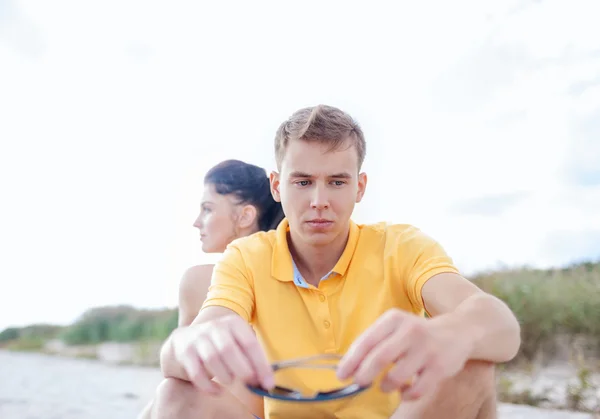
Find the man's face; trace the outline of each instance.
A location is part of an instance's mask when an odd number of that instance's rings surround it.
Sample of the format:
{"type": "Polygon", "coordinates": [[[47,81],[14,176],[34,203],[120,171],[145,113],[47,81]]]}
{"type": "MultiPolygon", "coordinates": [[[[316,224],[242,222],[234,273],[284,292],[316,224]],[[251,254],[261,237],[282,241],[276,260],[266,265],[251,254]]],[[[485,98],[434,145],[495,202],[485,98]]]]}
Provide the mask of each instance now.
{"type": "Polygon", "coordinates": [[[340,235],[347,232],[348,223],[356,203],[360,202],[366,187],[366,175],[358,172],[358,158],[356,150],[349,141],[338,150],[328,152],[328,146],[314,142],[298,140],[289,143],[280,167],[281,173],[271,173],[271,184],[275,198],[281,201],[284,212],[289,222],[291,230],[306,243],[317,246],[327,245],[340,235]]]}

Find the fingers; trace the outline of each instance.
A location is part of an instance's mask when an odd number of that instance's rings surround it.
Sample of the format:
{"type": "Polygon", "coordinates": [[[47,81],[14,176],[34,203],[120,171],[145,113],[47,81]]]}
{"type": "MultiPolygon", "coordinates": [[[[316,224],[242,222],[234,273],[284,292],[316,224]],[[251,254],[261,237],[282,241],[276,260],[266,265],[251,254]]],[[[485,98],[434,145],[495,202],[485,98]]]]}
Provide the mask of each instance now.
{"type": "Polygon", "coordinates": [[[385,392],[407,388],[412,385],[411,380],[415,378],[416,374],[423,369],[426,359],[426,351],[418,350],[411,350],[401,357],[385,376],[381,383],[381,390],[385,392]]]}
{"type": "Polygon", "coordinates": [[[208,371],[220,382],[225,385],[231,384],[236,378],[245,383],[260,384],[268,390],[274,387],[273,371],[256,337],[248,325],[240,319],[225,319],[210,329],[207,340],[210,344],[199,340],[198,353],[208,371]]]}
{"type": "Polygon", "coordinates": [[[224,385],[230,385],[234,377],[234,372],[229,369],[226,363],[212,341],[213,336],[209,336],[206,338],[202,338],[195,343],[196,348],[198,355],[207,371],[211,376],[211,378],[215,378],[224,385]]]}
{"type": "Polygon", "coordinates": [[[392,310],[387,312],[376,320],[376,322],[363,333],[350,347],[347,353],[341,360],[337,370],[337,375],[339,379],[345,379],[355,374],[358,367],[363,363],[366,356],[379,344],[396,330],[406,315],[397,310],[392,310]]]}
{"type": "Polygon", "coordinates": [[[223,318],[198,327],[191,327],[180,333],[178,340],[174,342],[175,354],[190,380],[195,385],[202,391],[216,394],[222,389],[213,379],[224,385],[230,385],[237,379],[246,384],[259,384],[267,389],[272,389],[274,385],[273,370],[250,326],[240,318],[232,317],[223,318]]]}
{"type": "Polygon", "coordinates": [[[219,355],[219,359],[215,360],[216,365],[222,364],[226,369],[230,376],[226,374],[222,377],[217,374],[214,375],[222,384],[227,385],[231,384],[234,378],[238,378],[245,382],[250,382],[256,375],[251,364],[243,350],[238,343],[229,327],[217,328],[212,330],[211,336],[211,340],[216,350],[219,355]]]}
{"type": "MultiPolygon", "coordinates": [[[[275,385],[272,366],[268,361],[256,337],[250,328],[251,327],[232,327],[231,330],[233,337],[239,345],[244,354],[244,359],[248,361],[253,374],[253,378],[260,383],[262,387],[270,391],[275,385]]],[[[255,381],[251,379],[250,381],[255,381]]]]}
{"type": "Polygon", "coordinates": [[[433,394],[436,390],[440,382],[439,370],[429,367],[424,369],[415,379],[412,384],[406,390],[402,392],[402,398],[407,401],[416,400],[422,397],[425,393],[429,393],[433,394]]]}
{"type": "Polygon", "coordinates": [[[208,372],[204,366],[202,361],[193,347],[181,357],[181,362],[191,382],[201,390],[207,392],[207,393],[218,394],[221,388],[216,383],[212,381],[212,374],[208,372]]]}
{"type": "Polygon", "coordinates": [[[405,348],[400,339],[399,341],[400,334],[396,332],[388,336],[369,352],[365,355],[359,366],[358,366],[354,375],[354,381],[361,386],[367,385],[374,381],[377,376],[383,371],[404,355],[405,348]]]}

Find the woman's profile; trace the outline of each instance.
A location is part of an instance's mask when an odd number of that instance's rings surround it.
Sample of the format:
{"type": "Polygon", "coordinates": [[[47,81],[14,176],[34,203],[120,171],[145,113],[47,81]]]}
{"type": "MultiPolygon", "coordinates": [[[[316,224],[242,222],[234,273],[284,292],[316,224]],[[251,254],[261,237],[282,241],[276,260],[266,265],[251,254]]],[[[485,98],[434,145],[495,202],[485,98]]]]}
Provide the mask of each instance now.
{"type": "MultiPolygon", "coordinates": [[[[204,177],[204,189],[199,214],[193,225],[199,230],[203,253],[222,253],[231,241],[257,232],[275,229],[284,217],[280,202],[275,201],[271,195],[269,178],[263,168],[237,160],[226,160],[211,168],[204,177]]],[[[206,296],[214,264],[190,267],[184,274],[180,282],[179,303],[179,326],[189,325],[197,315],[206,296]]]]}
{"type": "MultiPolygon", "coordinates": [[[[261,231],[274,230],[284,217],[281,204],[275,201],[271,195],[269,178],[263,168],[238,160],[226,160],[211,168],[204,177],[204,189],[198,217],[192,225],[199,230],[203,253],[222,253],[233,240],[261,231]]],[[[190,267],[180,279],[178,307],[179,313],[179,326],[186,326],[192,323],[206,298],[214,265],[207,264],[190,267]]],[[[257,415],[263,415],[262,400],[242,387],[229,389],[257,415]]],[[[140,414],[139,419],[151,419],[152,402],[140,414]]]]}

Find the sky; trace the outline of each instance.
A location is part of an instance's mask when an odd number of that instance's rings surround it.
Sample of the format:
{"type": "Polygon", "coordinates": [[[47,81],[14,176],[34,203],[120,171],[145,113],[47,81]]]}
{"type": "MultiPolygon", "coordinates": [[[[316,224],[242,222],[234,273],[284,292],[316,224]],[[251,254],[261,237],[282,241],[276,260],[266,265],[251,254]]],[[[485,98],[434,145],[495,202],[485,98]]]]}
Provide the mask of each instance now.
{"type": "Polygon", "coordinates": [[[597,1],[433,1],[429,2],[279,1],[168,2],[111,0],[102,2],[0,0],[0,251],[0,327],[38,323],[69,324],[90,307],[123,303],[141,307],[175,307],[181,274],[191,265],[213,262],[218,255],[202,255],[197,230],[191,227],[199,207],[204,172],[222,159],[237,158],[274,170],[273,139],[278,125],[298,108],[323,103],[343,108],[359,121],[367,137],[367,157],[364,168],[369,177],[366,198],[357,206],[353,218],[360,223],[384,221],[414,224],[439,241],[466,275],[502,267],[531,266],[543,268],[600,258],[600,33],[597,1]]]}

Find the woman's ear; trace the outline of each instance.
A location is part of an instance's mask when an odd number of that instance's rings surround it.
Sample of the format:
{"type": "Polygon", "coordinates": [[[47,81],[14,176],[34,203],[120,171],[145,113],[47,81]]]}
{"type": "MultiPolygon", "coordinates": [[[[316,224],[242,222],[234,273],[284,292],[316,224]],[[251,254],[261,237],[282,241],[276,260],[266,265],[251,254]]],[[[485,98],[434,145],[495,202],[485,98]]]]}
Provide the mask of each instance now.
{"type": "Polygon", "coordinates": [[[256,223],[257,219],[257,210],[255,206],[251,205],[245,205],[241,207],[241,209],[237,221],[238,227],[241,229],[245,229],[250,228],[256,223]]]}

